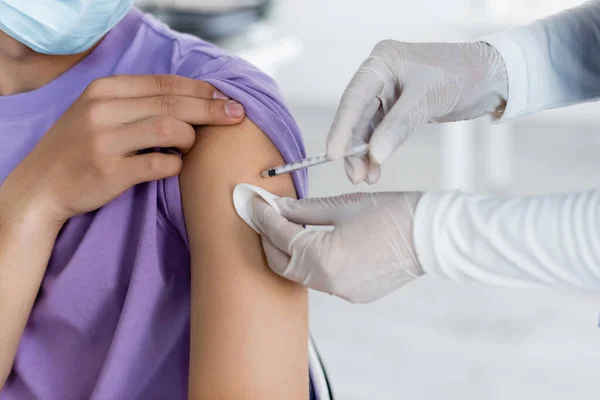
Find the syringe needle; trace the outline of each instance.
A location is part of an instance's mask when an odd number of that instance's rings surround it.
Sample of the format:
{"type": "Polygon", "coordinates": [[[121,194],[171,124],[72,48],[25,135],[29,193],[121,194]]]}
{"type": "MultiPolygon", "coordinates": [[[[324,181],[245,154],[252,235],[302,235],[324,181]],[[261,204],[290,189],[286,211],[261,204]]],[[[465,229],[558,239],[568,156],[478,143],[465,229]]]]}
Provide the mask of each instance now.
{"type": "MultiPolygon", "coordinates": [[[[327,158],[326,152],[297,161],[285,164],[268,169],[261,173],[261,177],[272,177],[292,172],[301,169],[323,164],[332,161],[327,158]]],[[[345,157],[352,156],[357,156],[366,154],[368,151],[368,144],[363,144],[353,148],[345,154],[345,157]]]]}

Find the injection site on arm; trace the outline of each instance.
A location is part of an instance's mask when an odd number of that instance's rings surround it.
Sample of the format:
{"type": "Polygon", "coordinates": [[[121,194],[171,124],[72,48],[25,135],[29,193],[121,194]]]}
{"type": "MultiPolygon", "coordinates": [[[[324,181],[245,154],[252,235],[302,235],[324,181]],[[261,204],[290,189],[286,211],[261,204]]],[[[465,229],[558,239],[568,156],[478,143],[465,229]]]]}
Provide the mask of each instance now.
{"type": "Polygon", "coordinates": [[[260,177],[260,172],[269,165],[282,163],[283,159],[269,138],[248,119],[237,127],[198,127],[198,138],[194,148],[185,158],[181,182],[183,203],[190,244],[192,271],[191,343],[190,362],[190,398],[259,399],[305,399],[308,395],[308,352],[307,290],[299,285],[279,277],[269,268],[262,249],[260,236],[236,214],[232,198],[235,185],[240,182],[258,185],[279,196],[296,197],[291,177],[287,175],[266,180],[260,177]],[[277,371],[278,379],[273,380],[272,371],[277,371]]]}

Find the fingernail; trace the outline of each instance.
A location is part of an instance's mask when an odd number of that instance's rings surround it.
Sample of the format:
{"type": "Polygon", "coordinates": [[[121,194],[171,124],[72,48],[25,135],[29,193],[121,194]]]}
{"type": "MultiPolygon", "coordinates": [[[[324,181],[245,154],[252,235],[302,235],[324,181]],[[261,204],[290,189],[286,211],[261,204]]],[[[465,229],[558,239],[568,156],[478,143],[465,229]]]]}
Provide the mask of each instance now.
{"type": "Polygon", "coordinates": [[[378,182],[379,178],[379,174],[375,172],[369,171],[365,180],[366,183],[370,185],[372,185],[378,182]]]}
{"type": "Polygon", "coordinates": [[[362,181],[360,176],[358,176],[354,163],[347,159],[344,160],[346,171],[347,176],[353,185],[356,185],[362,181]]]}
{"type": "Polygon", "coordinates": [[[226,96],[226,95],[221,92],[217,90],[215,90],[213,94],[213,99],[218,99],[229,100],[230,98],[226,96]]]}
{"type": "Polygon", "coordinates": [[[345,164],[346,168],[347,175],[349,176],[351,180],[354,180],[355,173],[355,169],[353,164],[350,162],[346,160],[345,164]]]}
{"type": "Polygon", "coordinates": [[[239,118],[243,116],[244,114],[244,110],[243,106],[239,103],[235,101],[231,100],[232,101],[228,101],[225,105],[225,112],[228,117],[233,118],[239,118]]]}
{"type": "Polygon", "coordinates": [[[172,147],[168,148],[164,151],[168,154],[172,154],[176,155],[180,157],[182,157],[182,153],[179,149],[172,147]]]}

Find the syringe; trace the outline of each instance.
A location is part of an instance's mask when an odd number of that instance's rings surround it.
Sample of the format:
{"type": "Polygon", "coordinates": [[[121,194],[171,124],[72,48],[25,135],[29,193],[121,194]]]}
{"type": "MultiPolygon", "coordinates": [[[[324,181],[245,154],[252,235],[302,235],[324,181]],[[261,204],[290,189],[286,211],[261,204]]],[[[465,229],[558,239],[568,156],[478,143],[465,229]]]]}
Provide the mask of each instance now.
{"type": "MultiPolygon", "coordinates": [[[[268,169],[261,173],[261,177],[272,177],[292,172],[297,170],[323,164],[332,161],[328,159],[326,153],[322,153],[317,155],[294,162],[289,163],[268,169]]],[[[358,156],[366,154],[368,152],[369,144],[363,144],[353,148],[346,153],[344,157],[353,156],[358,156]]]]}

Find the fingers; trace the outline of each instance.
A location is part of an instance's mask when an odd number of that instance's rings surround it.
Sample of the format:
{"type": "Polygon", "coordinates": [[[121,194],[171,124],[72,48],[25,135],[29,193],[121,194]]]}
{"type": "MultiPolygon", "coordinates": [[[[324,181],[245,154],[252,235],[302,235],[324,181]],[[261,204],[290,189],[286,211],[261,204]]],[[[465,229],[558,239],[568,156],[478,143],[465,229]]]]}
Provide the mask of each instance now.
{"type": "Polygon", "coordinates": [[[263,249],[268,262],[269,267],[276,273],[281,276],[286,277],[282,274],[284,274],[290,261],[290,256],[285,252],[276,247],[268,238],[265,234],[261,238],[263,249]]]}
{"type": "MultiPolygon", "coordinates": [[[[375,183],[379,178],[380,174],[380,168],[373,163],[367,155],[357,157],[346,157],[345,164],[346,173],[351,182],[355,185],[365,180],[369,184],[375,183]]],[[[379,98],[374,98],[365,111],[354,132],[354,140],[361,143],[368,143],[372,134],[383,118],[382,104],[379,98]]]]}
{"type": "Polygon", "coordinates": [[[280,198],[275,200],[280,209],[281,215],[291,222],[301,225],[334,225],[343,219],[351,217],[359,209],[366,198],[372,195],[368,193],[353,193],[332,197],[312,198],[297,200],[289,198],[280,198]]]}
{"type": "Polygon", "coordinates": [[[388,114],[383,119],[374,132],[369,143],[369,158],[376,164],[381,165],[387,161],[391,155],[410,135],[414,131],[426,122],[429,118],[427,111],[427,105],[423,103],[425,98],[417,90],[418,86],[405,88],[401,96],[388,114]]]}
{"type": "Polygon", "coordinates": [[[365,180],[368,170],[368,164],[366,156],[358,157],[354,156],[344,158],[344,163],[346,174],[349,180],[355,185],[365,180]]]}
{"type": "MultiPolygon", "coordinates": [[[[377,120],[378,110],[381,104],[378,98],[374,98],[365,110],[359,121],[354,129],[351,146],[355,143],[367,143],[375,127],[374,123],[381,120],[377,120]]],[[[368,169],[368,155],[358,156],[346,157],[344,162],[346,173],[349,179],[353,184],[357,184],[365,180],[368,169]]]]}
{"type": "Polygon", "coordinates": [[[324,242],[323,237],[327,232],[303,230],[294,237],[290,245],[292,256],[276,247],[266,236],[262,235],[262,244],[270,268],[279,275],[287,279],[316,290],[331,292],[324,283],[319,281],[318,277],[322,276],[322,271],[319,271],[322,267],[311,260],[317,260],[317,255],[321,253],[319,244],[324,242]]]}
{"type": "Polygon", "coordinates": [[[381,166],[377,164],[370,162],[368,166],[367,176],[365,178],[365,182],[370,185],[372,185],[376,183],[380,180],[381,176],[381,166]]]}
{"type": "Polygon", "coordinates": [[[183,160],[177,155],[154,152],[124,158],[120,164],[120,170],[123,171],[124,187],[128,188],[136,184],[163,179],[180,174],[183,164],[183,160]]]}
{"type": "Polygon", "coordinates": [[[356,185],[364,181],[371,185],[379,181],[381,174],[381,167],[377,164],[371,162],[368,156],[356,157],[348,157],[344,159],[344,163],[347,176],[352,183],[356,185]]]}
{"type": "Polygon", "coordinates": [[[133,123],[125,125],[114,131],[113,139],[114,149],[114,154],[122,155],[136,152],[143,149],[159,147],[166,148],[177,148],[183,153],[187,153],[194,144],[196,136],[195,129],[189,124],[172,117],[165,117],[161,116],[146,119],[133,123]]]}
{"type": "Polygon", "coordinates": [[[119,99],[99,102],[93,106],[91,112],[95,114],[94,118],[99,121],[112,121],[116,123],[126,124],[149,118],[160,116],[171,117],[193,125],[230,125],[240,123],[244,116],[244,109],[242,105],[232,100],[209,100],[178,96],[158,96],[154,97],[127,99],[119,99]]]}
{"type": "Polygon", "coordinates": [[[252,201],[252,220],[258,228],[262,235],[267,237],[271,242],[275,246],[282,251],[288,253],[290,243],[296,235],[304,230],[303,226],[292,223],[281,215],[271,206],[261,198],[255,197],[252,201]]]}
{"type": "Polygon", "coordinates": [[[288,279],[292,280],[312,289],[332,293],[330,280],[326,278],[329,274],[327,270],[329,266],[327,262],[331,253],[332,249],[328,231],[311,229],[305,229],[294,237],[290,245],[290,251],[291,255],[290,260],[285,269],[281,274],[288,279]]]}
{"type": "Polygon", "coordinates": [[[92,98],[132,98],[149,97],[171,95],[192,97],[206,99],[222,98],[224,95],[217,90],[209,83],[176,75],[116,75],[98,79],[91,83],[86,90],[86,94],[92,98]]]}
{"type": "Polygon", "coordinates": [[[328,157],[335,160],[340,158],[344,155],[353,135],[355,129],[366,110],[376,96],[382,92],[386,80],[384,77],[385,71],[382,71],[381,63],[377,60],[371,57],[365,60],[350,82],[343,95],[335,115],[328,135],[326,144],[328,157]]]}
{"type": "Polygon", "coordinates": [[[381,176],[381,169],[380,165],[371,162],[368,156],[364,156],[360,157],[348,157],[344,159],[346,174],[351,182],[356,185],[364,181],[370,185],[377,183],[381,176]]]}
{"type": "Polygon", "coordinates": [[[307,261],[307,256],[310,260],[315,258],[314,252],[319,253],[319,247],[311,244],[315,242],[315,237],[321,237],[324,232],[317,232],[305,230],[302,226],[291,222],[281,215],[263,200],[259,198],[254,198],[252,204],[253,209],[252,218],[261,233],[263,246],[270,268],[279,275],[303,285],[311,287],[312,268],[317,265],[307,261]]]}

